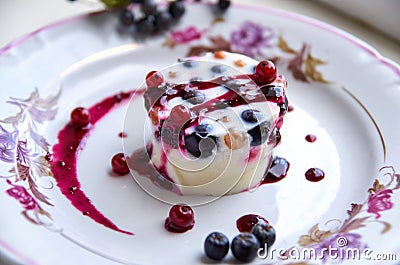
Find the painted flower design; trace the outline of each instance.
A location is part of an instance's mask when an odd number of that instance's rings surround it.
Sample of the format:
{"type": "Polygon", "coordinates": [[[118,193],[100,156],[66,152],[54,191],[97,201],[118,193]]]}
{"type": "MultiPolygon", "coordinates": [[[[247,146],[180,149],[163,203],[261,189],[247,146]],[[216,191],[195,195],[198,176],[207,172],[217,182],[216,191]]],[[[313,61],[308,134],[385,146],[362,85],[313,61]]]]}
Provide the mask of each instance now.
{"type": "Polygon", "coordinates": [[[233,31],[230,37],[232,48],[232,50],[242,53],[251,57],[255,57],[257,55],[262,56],[261,49],[265,47],[271,47],[270,41],[274,36],[273,30],[269,27],[264,27],[250,21],[245,21],[237,31],[233,31]]]}
{"type": "Polygon", "coordinates": [[[391,196],[393,192],[391,189],[383,189],[371,195],[368,200],[368,208],[367,212],[372,213],[376,215],[376,219],[380,218],[381,216],[379,212],[391,209],[393,206],[393,202],[391,202],[391,196]]]}
{"type": "Polygon", "coordinates": [[[356,233],[338,233],[311,247],[315,248],[315,252],[319,260],[323,261],[325,263],[329,261],[335,260],[339,262],[345,259],[356,258],[349,256],[355,254],[352,250],[359,250],[360,254],[368,246],[361,242],[361,235],[356,233]]]}
{"type": "Polygon", "coordinates": [[[13,187],[7,190],[6,191],[7,194],[12,197],[19,201],[20,204],[27,210],[33,210],[37,208],[38,206],[37,202],[35,200],[27,191],[23,186],[13,184],[8,180],[7,179],[8,184],[12,185],[13,187]]]}
{"type": "Polygon", "coordinates": [[[6,130],[0,125],[0,160],[7,163],[11,163],[14,162],[14,153],[16,145],[16,140],[18,135],[18,131],[16,130],[10,132],[6,130]]]}
{"type": "Polygon", "coordinates": [[[181,44],[188,43],[194,40],[199,39],[202,37],[202,32],[199,30],[194,26],[190,26],[180,31],[171,31],[170,36],[173,41],[178,44],[181,44]]]}

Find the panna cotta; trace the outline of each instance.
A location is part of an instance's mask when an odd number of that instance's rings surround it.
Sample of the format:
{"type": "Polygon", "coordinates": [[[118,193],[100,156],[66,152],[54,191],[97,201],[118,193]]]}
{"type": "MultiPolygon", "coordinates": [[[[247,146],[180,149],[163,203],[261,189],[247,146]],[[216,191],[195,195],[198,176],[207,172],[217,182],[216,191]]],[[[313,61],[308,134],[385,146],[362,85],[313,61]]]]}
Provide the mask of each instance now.
{"type": "Polygon", "coordinates": [[[163,70],[150,72],[146,77],[146,91],[144,95],[145,107],[148,113],[149,137],[147,148],[150,164],[162,177],[173,185],[176,192],[180,194],[205,195],[219,196],[236,193],[257,187],[262,181],[271,164],[274,147],[280,142],[279,128],[282,124],[284,115],[287,111],[286,82],[283,76],[278,75],[274,64],[269,61],[258,61],[243,55],[219,51],[202,56],[182,59],[175,64],[163,70]]]}

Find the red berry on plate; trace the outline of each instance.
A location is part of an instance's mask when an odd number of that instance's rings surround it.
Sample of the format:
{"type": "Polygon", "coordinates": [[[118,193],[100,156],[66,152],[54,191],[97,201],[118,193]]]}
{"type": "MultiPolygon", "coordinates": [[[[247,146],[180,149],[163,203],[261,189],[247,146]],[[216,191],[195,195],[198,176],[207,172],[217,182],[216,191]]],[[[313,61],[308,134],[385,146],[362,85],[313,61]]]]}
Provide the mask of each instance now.
{"type": "Polygon", "coordinates": [[[165,227],[168,231],[175,232],[184,232],[190,229],[194,226],[195,221],[194,220],[194,214],[193,209],[189,206],[185,204],[177,204],[173,206],[172,206],[169,212],[169,215],[166,219],[165,223],[165,227]]]}
{"type": "Polygon", "coordinates": [[[160,72],[154,71],[150,71],[146,76],[146,83],[147,87],[152,88],[158,87],[159,86],[164,82],[164,78],[162,74],[160,72]]]}
{"type": "Polygon", "coordinates": [[[70,117],[73,124],[78,127],[84,127],[88,125],[90,121],[90,114],[88,109],[81,107],[76,107],[71,113],[70,117]]]}
{"type": "Polygon", "coordinates": [[[256,82],[263,84],[267,84],[272,82],[276,79],[277,75],[277,71],[274,63],[270,61],[266,60],[259,62],[255,69],[255,76],[256,82]]]}
{"type": "Polygon", "coordinates": [[[123,153],[118,153],[112,157],[111,164],[113,172],[121,176],[124,175],[128,174],[130,171],[127,163],[125,154],[123,153]]]}

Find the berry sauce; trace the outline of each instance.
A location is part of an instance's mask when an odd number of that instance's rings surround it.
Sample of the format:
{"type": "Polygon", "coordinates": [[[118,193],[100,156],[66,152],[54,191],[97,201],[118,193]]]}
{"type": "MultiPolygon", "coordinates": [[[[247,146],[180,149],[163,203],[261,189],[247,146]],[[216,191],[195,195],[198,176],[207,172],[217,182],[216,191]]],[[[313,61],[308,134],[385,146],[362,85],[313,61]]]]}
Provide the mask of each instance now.
{"type": "Polygon", "coordinates": [[[261,184],[265,184],[274,183],[279,181],[286,177],[288,171],[290,166],[290,163],[284,158],[278,157],[274,157],[271,166],[261,184]]]}
{"type": "Polygon", "coordinates": [[[128,135],[124,132],[120,132],[118,135],[118,137],[122,138],[126,138],[128,135]]]}
{"type": "Polygon", "coordinates": [[[321,181],[325,176],[325,175],[324,171],[318,168],[311,168],[306,171],[305,176],[308,181],[315,182],[321,181]]]}
{"type": "Polygon", "coordinates": [[[287,110],[289,111],[287,112],[292,112],[294,109],[295,108],[291,105],[289,105],[287,110]]]}
{"type": "Polygon", "coordinates": [[[131,235],[134,234],[120,229],[110,220],[106,217],[92,204],[90,200],[82,190],[77,173],[77,164],[79,152],[83,150],[87,138],[97,122],[121,102],[128,100],[133,96],[138,97],[144,92],[132,91],[130,92],[122,92],[107,98],[89,108],[90,116],[90,126],[83,128],[78,127],[71,122],[68,122],[58,135],[58,143],[53,146],[53,150],[52,157],[50,162],[51,170],[59,188],[64,196],[68,199],[75,208],[82,212],[83,215],[87,216],[98,223],[116,231],[131,235]]]}
{"type": "Polygon", "coordinates": [[[317,136],[316,136],[312,134],[309,134],[305,136],[305,140],[308,142],[312,143],[316,141],[317,140],[317,136]]]}
{"type": "Polygon", "coordinates": [[[237,219],[236,223],[237,229],[241,232],[251,232],[252,229],[254,225],[259,224],[269,224],[268,220],[263,217],[259,215],[253,214],[247,214],[237,219]]]}

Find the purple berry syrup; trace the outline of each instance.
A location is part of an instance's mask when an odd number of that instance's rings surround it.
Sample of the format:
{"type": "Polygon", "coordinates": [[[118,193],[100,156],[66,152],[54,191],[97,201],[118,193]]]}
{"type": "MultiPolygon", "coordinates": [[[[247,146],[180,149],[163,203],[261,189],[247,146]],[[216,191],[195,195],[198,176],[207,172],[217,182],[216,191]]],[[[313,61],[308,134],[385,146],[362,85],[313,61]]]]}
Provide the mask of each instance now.
{"type": "Polygon", "coordinates": [[[53,146],[50,164],[53,175],[62,193],[71,203],[75,208],[82,212],[83,215],[87,216],[96,222],[116,231],[127,234],[132,235],[134,234],[120,229],[110,220],[106,217],[92,204],[90,200],[82,190],[77,173],[77,162],[79,153],[83,148],[88,137],[95,126],[95,124],[115,107],[122,102],[130,99],[132,96],[137,97],[143,94],[141,91],[132,91],[128,92],[122,92],[107,98],[89,108],[90,116],[90,125],[83,128],[76,127],[72,122],[68,122],[58,135],[58,143],[53,146]]]}

